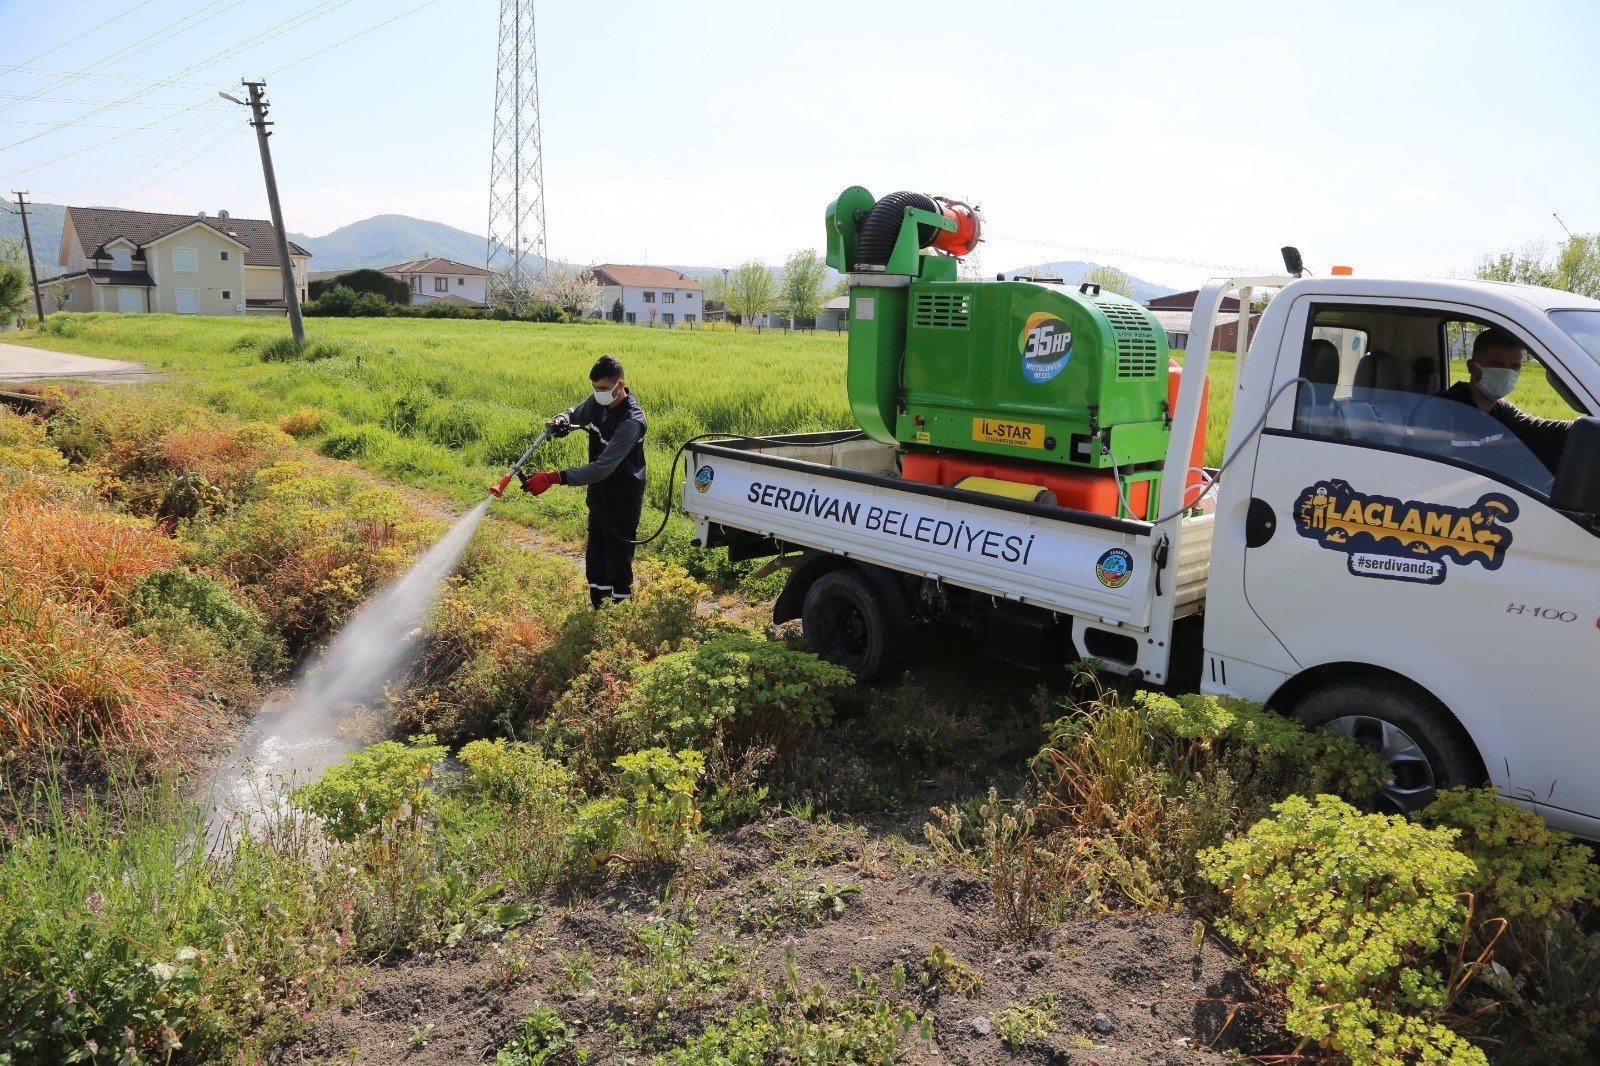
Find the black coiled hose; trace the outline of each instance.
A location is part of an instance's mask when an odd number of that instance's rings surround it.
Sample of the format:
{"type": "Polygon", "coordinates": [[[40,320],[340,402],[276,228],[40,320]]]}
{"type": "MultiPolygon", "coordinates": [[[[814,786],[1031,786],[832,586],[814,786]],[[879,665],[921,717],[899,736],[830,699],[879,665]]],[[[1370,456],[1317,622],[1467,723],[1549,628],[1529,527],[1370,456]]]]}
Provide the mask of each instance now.
{"type": "MultiPolygon", "coordinates": [[[[902,191],[887,195],[878,201],[862,225],[859,233],[858,262],[862,265],[881,267],[886,265],[901,230],[906,207],[915,207],[938,215],[940,211],[933,199],[921,193],[902,191]]],[[[930,246],[939,231],[932,226],[918,223],[919,248],[930,246]]]]}

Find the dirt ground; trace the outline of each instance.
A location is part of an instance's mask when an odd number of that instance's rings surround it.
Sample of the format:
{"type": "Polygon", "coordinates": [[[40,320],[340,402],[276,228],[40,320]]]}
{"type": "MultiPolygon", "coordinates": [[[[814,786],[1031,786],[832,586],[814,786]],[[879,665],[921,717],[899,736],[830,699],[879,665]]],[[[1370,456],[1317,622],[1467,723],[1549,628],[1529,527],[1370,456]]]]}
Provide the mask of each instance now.
{"type": "MultiPolygon", "coordinates": [[[[878,846],[837,842],[835,828],[784,818],[749,825],[714,844],[693,893],[701,929],[731,924],[735,941],[755,950],[761,985],[769,989],[782,983],[784,944],[793,943],[802,984],[824,983],[835,997],[846,993],[852,966],[890,986],[888,976],[897,961],[910,975],[903,993],[918,1012],[932,1008],[936,1021],[935,1046],[910,1052],[902,1061],[972,1066],[983,1063],[1180,1064],[1224,1062],[1227,1047],[1261,1048],[1264,1038],[1244,1009],[1229,1026],[1230,1003],[1261,1000],[1240,965],[1209,935],[1196,953],[1193,914],[1116,914],[1061,924],[1026,945],[1001,945],[996,937],[988,885],[968,872],[887,861],[878,846]],[[764,934],[738,928],[739,909],[777,887],[776,880],[856,886],[841,916],[764,934]],[[1010,1049],[994,1030],[995,1013],[1046,992],[1060,1007],[1051,1035],[1010,1049]],[[922,988],[923,963],[935,943],[983,977],[975,996],[922,988]],[[798,855],[814,855],[816,864],[795,866],[798,855]]],[[[315,1019],[311,1037],[283,1049],[285,1062],[446,1064],[492,1061],[498,1049],[517,1034],[522,1016],[539,1003],[560,1013],[593,1063],[648,1063],[659,1050],[696,1036],[716,1013],[735,1011],[741,997],[730,992],[691,1012],[672,1014],[651,1047],[625,1049],[616,1042],[614,1023],[627,1016],[604,985],[630,950],[629,925],[654,912],[652,899],[643,894],[586,900],[569,906],[548,899],[539,922],[522,930],[521,940],[531,955],[526,970],[513,976],[492,945],[388,962],[369,971],[354,1002],[315,1019]],[[563,975],[572,955],[590,951],[597,990],[577,992],[563,975]]]]}

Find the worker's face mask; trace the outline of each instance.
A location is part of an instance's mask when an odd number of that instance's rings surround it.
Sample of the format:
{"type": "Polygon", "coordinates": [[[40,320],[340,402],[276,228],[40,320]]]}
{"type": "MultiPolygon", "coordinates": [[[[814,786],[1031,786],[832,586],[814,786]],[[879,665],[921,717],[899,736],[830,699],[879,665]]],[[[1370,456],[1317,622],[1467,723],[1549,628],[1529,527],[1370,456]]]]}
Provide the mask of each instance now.
{"type": "Polygon", "coordinates": [[[609,407],[616,401],[617,397],[618,385],[613,385],[611,388],[602,389],[597,387],[594,394],[595,402],[603,407],[609,407]]]}
{"type": "Polygon", "coordinates": [[[1495,399],[1501,399],[1511,394],[1515,387],[1519,376],[1519,370],[1512,368],[1482,367],[1480,373],[1479,388],[1487,395],[1495,399]]]}

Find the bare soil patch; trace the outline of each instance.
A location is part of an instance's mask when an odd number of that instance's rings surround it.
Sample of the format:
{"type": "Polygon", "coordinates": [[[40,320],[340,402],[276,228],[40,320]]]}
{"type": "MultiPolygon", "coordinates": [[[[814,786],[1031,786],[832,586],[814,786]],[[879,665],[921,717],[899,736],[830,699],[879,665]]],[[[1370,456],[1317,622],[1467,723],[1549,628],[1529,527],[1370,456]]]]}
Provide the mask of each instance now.
{"type": "Polygon", "coordinates": [[[628,1048],[617,1041],[617,1023],[628,1016],[606,983],[630,953],[630,928],[655,910],[648,894],[617,894],[568,903],[548,898],[541,919],[520,933],[528,958],[526,971],[513,977],[493,944],[385,962],[369,971],[353,1001],[314,1020],[310,1036],[286,1050],[285,1061],[439,1064],[492,1061],[498,1049],[518,1033],[522,1016],[539,1004],[559,1011],[592,1063],[649,1062],[657,1052],[692,1038],[715,1018],[783,983],[783,946],[792,943],[802,984],[822,983],[836,996],[847,992],[853,967],[888,986],[896,962],[910,975],[903,994],[918,1012],[931,1008],[936,1021],[934,1050],[918,1049],[902,1060],[919,1063],[1097,1063],[1101,1066],[1224,1062],[1228,1047],[1259,1048],[1264,1037],[1246,1010],[1228,1025],[1231,1003],[1261,999],[1242,966],[1209,936],[1194,950],[1195,915],[1120,913],[1062,923],[1028,944],[999,944],[993,926],[989,885],[968,871],[888,861],[873,837],[787,818],[752,824],[715,842],[696,862],[701,882],[689,890],[702,931],[728,925],[736,941],[753,950],[754,987],[691,1010],[670,1013],[648,1048],[628,1048]],[[739,916],[762,913],[778,896],[821,883],[856,886],[841,916],[762,933],[739,916]],[[1048,993],[1059,1007],[1051,1032],[1009,1048],[1000,1038],[993,1019],[1008,1006],[1048,993]],[[924,961],[936,943],[983,978],[981,989],[971,996],[923,987],[924,961]],[[586,954],[591,961],[596,984],[576,991],[569,980],[571,960],[586,954]],[[805,854],[817,857],[815,865],[794,865],[805,854]]]}

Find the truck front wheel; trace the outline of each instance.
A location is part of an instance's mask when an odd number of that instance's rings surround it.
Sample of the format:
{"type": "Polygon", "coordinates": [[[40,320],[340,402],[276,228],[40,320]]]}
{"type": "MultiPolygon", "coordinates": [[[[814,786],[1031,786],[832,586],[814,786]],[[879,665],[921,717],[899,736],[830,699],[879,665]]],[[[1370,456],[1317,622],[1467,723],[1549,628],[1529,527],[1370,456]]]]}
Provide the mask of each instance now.
{"type": "Polygon", "coordinates": [[[1311,692],[1296,705],[1293,715],[1309,728],[1320,728],[1354,739],[1375,750],[1390,768],[1391,776],[1377,800],[1394,813],[1411,813],[1431,803],[1440,789],[1481,784],[1486,775],[1473,743],[1451,715],[1426,696],[1374,678],[1357,678],[1332,682],[1311,692]]]}
{"type": "Polygon", "coordinates": [[[822,656],[845,666],[864,679],[877,681],[893,669],[896,649],[896,636],[888,614],[871,582],[858,572],[846,569],[831,571],[818,578],[806,593],[801,614],[803,632],[815,645],[822,656]]]}

